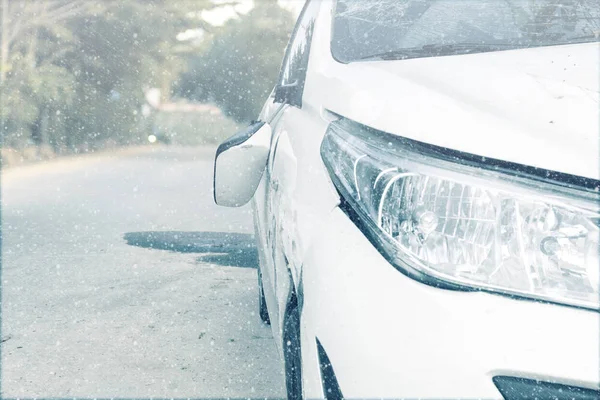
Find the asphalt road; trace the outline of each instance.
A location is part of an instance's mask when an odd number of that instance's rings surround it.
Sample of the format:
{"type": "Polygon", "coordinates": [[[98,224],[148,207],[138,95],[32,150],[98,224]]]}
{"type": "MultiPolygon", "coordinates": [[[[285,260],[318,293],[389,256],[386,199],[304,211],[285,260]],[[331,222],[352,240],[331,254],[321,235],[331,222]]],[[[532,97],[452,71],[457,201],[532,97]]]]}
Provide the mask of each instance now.
{"type": "Polygon", "coordinates": [[[154,147],[69,159],[6,170],[2,177],[2,309],[1,397],[220,397],[280,397],[284,395],[282,366],[269,327],[261,323],[257,311],[256,250],[253,246],[250,208],[225,209],[214,206],[211,198],[213,148],[178,148],[154,147]]]}

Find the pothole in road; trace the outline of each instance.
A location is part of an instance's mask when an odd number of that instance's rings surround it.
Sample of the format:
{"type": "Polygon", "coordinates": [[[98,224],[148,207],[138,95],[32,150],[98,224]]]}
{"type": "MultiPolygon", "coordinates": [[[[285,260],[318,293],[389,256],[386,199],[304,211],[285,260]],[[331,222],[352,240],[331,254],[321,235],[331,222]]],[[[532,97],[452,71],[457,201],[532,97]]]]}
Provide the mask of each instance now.
{"type": "Polygon", "coordinates": [[[197,262],[210,263],[225,266],[245,268],[256,268],[258,264],[258,254],[253,235],[240,233],[216,232],[157,231],[148,231],[146,232],[129,232],[124,235],[124,240],[130,245],[144,248],[174,251],[172,252],[206,254],[197,258],[197,262]]]}

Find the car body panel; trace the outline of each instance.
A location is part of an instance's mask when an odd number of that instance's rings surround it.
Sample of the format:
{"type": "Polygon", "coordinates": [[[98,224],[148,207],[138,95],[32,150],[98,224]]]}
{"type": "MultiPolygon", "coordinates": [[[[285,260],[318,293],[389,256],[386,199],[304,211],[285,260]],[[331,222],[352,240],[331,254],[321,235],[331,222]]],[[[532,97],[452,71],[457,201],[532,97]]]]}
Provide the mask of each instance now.
{"type": "Polygon", "coordinates": [[[599,105],[600,73],[598,66],[599,43],[589,43],[453,56],[423,58],[398,61],[380,61],[344,64],[329,62],[313,75],[312,85],[320,89],[322,107],[379,130],[436,145],[473,154],[595,179],[600,179],[600,109],[599,105]]]}
{"type": "Polygon", "coordinates": [[[336,208],[330,214],[308,252],[303,269],[305,302],[303,312],[305,341],[317,337],[327,352],[344,396],[351,398],[500,398],[499,394],[492,381],[492,376],[503,375],[531,377],[594,389],[599,389],[600,353],[600,316],[595,312],[525,300],[517,300],[494,294],[445,290],[422,284],[400,273],[379,254],[364,235],[340,209],[336,208]]]}
{"type": "MultiPolygon", "coordinates": [[[[302,109],[276,102],[274,90],[263,107],[259,118],[271,124],[273,133],[271,151],[266,172],[252,201],[265,293],[272,329],[278,349],[282,352],[282,339],[284,311],[291,292],[291,282],[297,291],[300,285],[302,260],[307,248],[327,213],[339,204],[339,196],[333,187],[320,157],[319,148],[323,137],[330,121],[329,117],[321,114],[322,109],[305,102],[302,109]],[[304,166],[300,172],[297,165],[304,166]],[[292,278],[290,283],[288,276],[292,278]]],[[[320,9],[330,10],[332,2],[325,0],[318,3],[320,9]]],[[[315,27],[323,24],[323,11],[318,15],[315,27]]],[[[319,56],[310,56],[308,69],[311,70],[311,63],[319,61],[319,56]]]]}
{"type": "Polygon", "coordinates": [[[272,322],[274,332],[280,338],[283,327],[283,311],[288,300],[290,288],[286,282],[289,271],[296,287],[300,284],[302,261],[307,248],[327,213],[339,204],[339,197],[331,185],[319,155],[320,139],[324,134],[329,122],[319,116],[294,107],[287,107],[274,125],[273,145],[266,173],[253,202],[255,210],[266,210],[262,212],[255,211],[255,224],[259,225],[261,253],[266,260],[262,275],[266,275],[272,291],[266,289],[275,299],[268,300],[269,312],[274,308],[272,322]],[[298,173],[298,165],[304,165],[302,173],[298,173]],[[315,191],[321,195],[314,196],[315,191]]]}

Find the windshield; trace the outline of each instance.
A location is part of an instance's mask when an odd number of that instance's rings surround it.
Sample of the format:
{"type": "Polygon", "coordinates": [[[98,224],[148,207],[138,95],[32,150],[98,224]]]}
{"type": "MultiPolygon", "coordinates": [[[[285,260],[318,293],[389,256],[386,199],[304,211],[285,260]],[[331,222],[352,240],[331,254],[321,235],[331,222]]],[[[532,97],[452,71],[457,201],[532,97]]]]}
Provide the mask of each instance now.
{"type": "Polygon", "coordinates": [[[460,54],[595,41],[599,41],[600,23],[600,3],[595,0],[383,0],[374,1],[339,0],[335,11],[332,47],[332,54],[339,62],[349,62],[365,59],[400,59],[460,54]]]}

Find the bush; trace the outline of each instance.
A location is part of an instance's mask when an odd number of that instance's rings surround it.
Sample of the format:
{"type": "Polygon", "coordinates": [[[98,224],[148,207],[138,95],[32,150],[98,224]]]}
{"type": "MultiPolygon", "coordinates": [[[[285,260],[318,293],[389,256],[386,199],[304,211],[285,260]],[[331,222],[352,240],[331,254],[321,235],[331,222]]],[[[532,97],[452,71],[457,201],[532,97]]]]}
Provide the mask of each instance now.
{"type": "Polygon", "coordinates": [[[22,157],[20,153],[16,150],[11,148],[1,148],[2,167],[5,168],[17,165],[22,162],[22,157]]]}
{"type": "Polygon", "coordinates": [[[158,137],[167,137],[171,144],[182,145],[192,145],[215,144],[219,143],[239,130],[240,126],[232,120],[220,114],[212,114],[208,112],[158,112],[155,117],[153,130],[147,134],[153,134],[158,137]]]}

